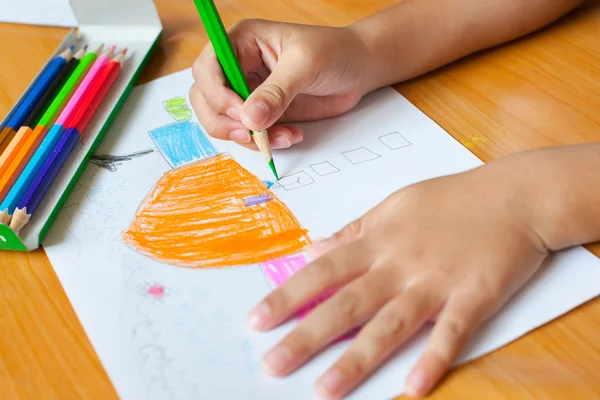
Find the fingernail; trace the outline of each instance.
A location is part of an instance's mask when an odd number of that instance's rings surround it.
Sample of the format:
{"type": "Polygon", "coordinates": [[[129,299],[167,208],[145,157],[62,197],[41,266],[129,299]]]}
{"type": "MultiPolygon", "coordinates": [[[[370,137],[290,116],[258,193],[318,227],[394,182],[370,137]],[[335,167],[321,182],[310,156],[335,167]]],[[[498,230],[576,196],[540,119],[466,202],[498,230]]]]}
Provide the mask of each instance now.
{"type": "Polygon", "coordinates": [[[272,147],[274,149],[279,149],[288,148],[291,146],[291,142],[289,138],[284,135],[282,135],[277,137],[276,136],[273,140],[272,147]]]}
{"type": "Polygon", "coordinates": [[[237,121],[241,121],[241,114],[239,109],[237,108],[230,108],[226,111],[226,115],[233,119],[237,121]]]}
{"type": "Polygon", "coordinates": [[[418,396],[422,394],[426,389],[427,381],[427,377],[424,371],[420,370],[416,370],[410,374],[407,380],[405,391],[410,396],[418,396]]]}
{"type": "Polygon", "coordinates": [[[292,137],[292,144],[294,144],[294,145],[299,143],[302,142],[303,138],[303,134],[299,133],[301,134],[294,134],[292,137]]]}
{"type": "Polygon", "coordinates": [[[248,131],[247,131],[243,129],[237,129],[230,132],[230,139],[233,141],[240,143],[247,143],[251,141],[251,137],[248,131]]]}
{"type": "Polygon", "coordinates": [[[335,369],[328,372],[320,378],[317,384],[317,389],[324,395],[331,395],[337,393],[342,385],[343,381],[343,374],[338,370],[335,369]]]}
{"type": "Polygon", "coordinates": [[[255,329],[260,329],[265,328],[267,324],[270,317],[270,311],[269,307],[265,304],[261,303],[254,308],[250,313],[248,319],[250,326],[255,329]]]}
{"type": "Polygon", "coordinates": [[[269,114],[267,106],[261,103],[255,103],[250,106],[246,112],[248,118],[256,125],[262,127],[267,121],[269,114]]]}
{"type": "Polygon", "coordinates": [[[272,350],[266,354],[263,360],[264,367],[267,371],[269,373],[273,375],[284,373],[291,360],[291,354],[289,350],[285,347],[279,347],[272,350]]]}

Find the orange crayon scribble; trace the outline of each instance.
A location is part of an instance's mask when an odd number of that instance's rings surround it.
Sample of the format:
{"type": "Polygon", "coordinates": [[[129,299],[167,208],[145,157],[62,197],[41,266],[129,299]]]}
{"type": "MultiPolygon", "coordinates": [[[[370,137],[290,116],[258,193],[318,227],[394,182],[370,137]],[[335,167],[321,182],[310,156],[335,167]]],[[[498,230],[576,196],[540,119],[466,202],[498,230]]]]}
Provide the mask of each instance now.
{"type": "Polygon", "coordinates": [[[158,261],[180,266],[196,268],[233,266],[257,263],[299,251],[311,242],[306,230],[302,228],[291,212],[258,178],[247,171],[228,155],[223,154],[169,171],[164,175],[139,207],[133,222],[123,235],[123,241],[141,253],[158,261]],[[248,206],[244,199],[265,195],[269,194],[269,201],[248,206]]]}

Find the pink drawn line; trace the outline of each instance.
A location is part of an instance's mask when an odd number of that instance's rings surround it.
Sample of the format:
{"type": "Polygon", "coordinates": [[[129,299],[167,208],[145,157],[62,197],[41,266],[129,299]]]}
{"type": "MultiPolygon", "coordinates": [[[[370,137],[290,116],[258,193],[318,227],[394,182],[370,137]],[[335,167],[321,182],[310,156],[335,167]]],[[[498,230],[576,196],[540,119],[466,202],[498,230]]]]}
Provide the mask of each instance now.
{"type": "MultiPolygon", "coordinates": [[[[297,255],[289,256],[272,260],[259,264],[263,272],[274,285],[279,286],[290,278],[308,264],[308,260],[301,254],[297,255]]],[[[297,312],[296,316],[300,321],[304,318],[318,305],[335,293],[335,291],[331,291],[320,296],[301,310],[297,312]]],[[[337,341],[346,340],[355,337],[360,327],[355,329],[340,337],[337,341]]]]}

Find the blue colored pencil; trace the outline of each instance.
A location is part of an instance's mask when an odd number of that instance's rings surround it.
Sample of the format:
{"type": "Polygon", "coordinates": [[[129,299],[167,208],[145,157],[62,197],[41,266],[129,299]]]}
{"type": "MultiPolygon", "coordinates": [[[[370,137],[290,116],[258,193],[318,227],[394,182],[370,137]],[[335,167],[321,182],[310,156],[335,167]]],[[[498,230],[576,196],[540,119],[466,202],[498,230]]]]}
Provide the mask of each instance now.
{"type": "Polygon", "coordinates": [[[36,177],[19,203],[14,213],[10,226],[17,235],[27,223],[37,208],[40,202],[48,190],[62,167],[75,147],[80,137],[78,130],[74,128],[69,128],[64,133],[36,177]]]}
{"type": "Polygon", "coordinates": [[[68,62],[73,56],[73,46],[72,46],[53,59],[33,86],[18,109],[8,121],[5,126],[18,130],[25,122],[48,90],[66,66],[68,62]]]}
{"type": "Polygon", "coordinates": [[[54,59],[52,59],[47,62],[43,68],[33,81],[30,84],[25,91],[21,96],[19,100],[14,106],[9,114],[7,114],[0,124],[0,132],[7,126],[8,122],[14,115],[21,106],[32,90],[38,83],[40,81],[41,77],[45,75],[48,70],[54,59]]]}

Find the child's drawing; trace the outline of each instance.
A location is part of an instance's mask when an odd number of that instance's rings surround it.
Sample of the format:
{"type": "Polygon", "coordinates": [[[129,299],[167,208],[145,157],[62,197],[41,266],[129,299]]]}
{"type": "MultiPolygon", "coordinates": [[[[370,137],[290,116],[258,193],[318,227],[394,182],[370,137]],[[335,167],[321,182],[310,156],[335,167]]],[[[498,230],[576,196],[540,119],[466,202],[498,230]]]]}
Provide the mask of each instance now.
{"type": "Polygon", "coordinates": [[[283,177],[278,182],[281,187],[287,191],[296,189],[304,187],[314,183],[314,179],[304,171],[300,171],[283,177]]]}
{"type": "Polygon", "coordinates": [[[192,118],[192,110],[189,106],[185,97],[181,96],[182,97],[177,97],[164,101],[163,104],[168,113],[177,121],[188,120],[192,118]]]}
{"type": "Polygon", "coordinates": [[[360,148],[343,152],[342,151],[342,155],[348,159],[352,164],[359,164],[365,162],[374,160],[381,157],[380,155],[370,150],[363,146],[360,148]]]}
{"type": "Polygon", "coordinates": [[[196,268],[209,267],[223,267],[253,264],[299,251],[310,243],[306,229],[302,228],[286,205],[276,198],[263,182],[243,168],[226,153],[172,170],[164,175],[139,207],[133,222],[123,234],[123,240],[141,253],[158,261],[179,266],[196,268]]]}
{"type": "Polygon", "coordinates": [[[407,147],[413,144],[409,141],[402,135],[398,132],[393,132],[388,134],[380,136],[379,140],[391,150],[396,150],[402,148],[407,147]]]}
{"type": "Polygon", "coordinates": [[[171,167],[174,168],[209,157],[217,155],[218,151],[210,141],[204,134],[198,124],[190,120],[184,120],[152,130],[149,134],[171,167]]]}
{"type": "Polygon", "coordinates": [[[321,176],[323,176],[330,175],[341,171],[338,168],[330,162],[329,161],[325,161],[320,163],[310,165],[311,169],[317,174],[321,176]]]}
{"type": "Polygon", "coordinates": [[[133,160],[133,159],[147,155],[156,151],[155,147],[148,149],[120,156],[104,154],[92,156],[90,162],[102,168],[104,168],[112,172],[116,171],[118,166],[124,162],[133,160]]]}

